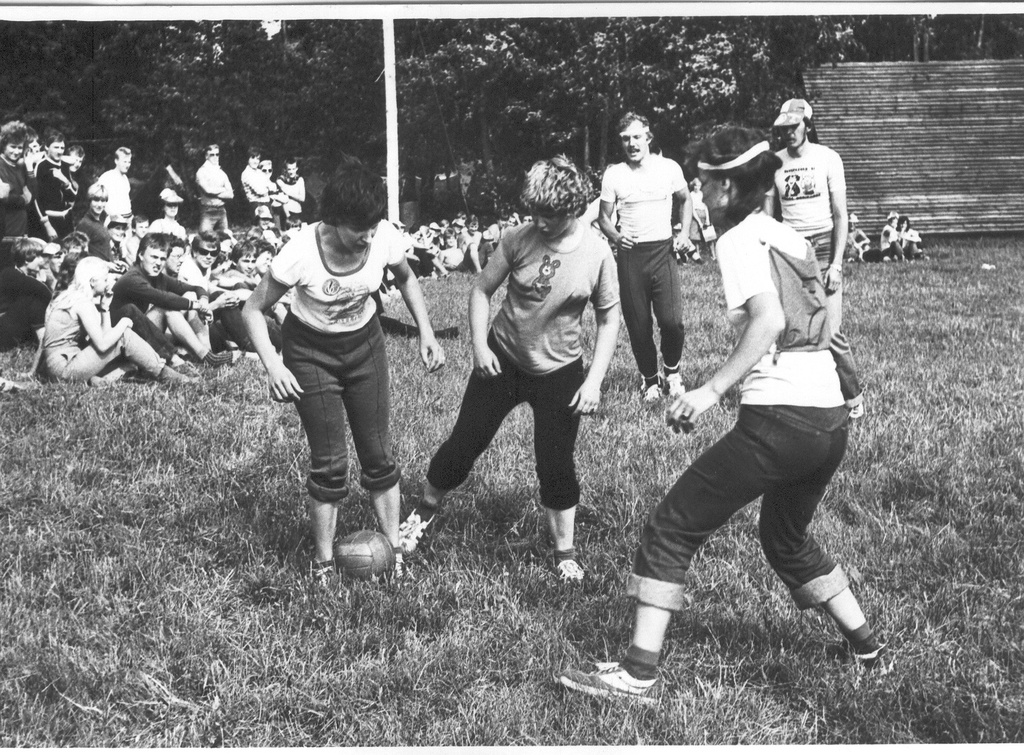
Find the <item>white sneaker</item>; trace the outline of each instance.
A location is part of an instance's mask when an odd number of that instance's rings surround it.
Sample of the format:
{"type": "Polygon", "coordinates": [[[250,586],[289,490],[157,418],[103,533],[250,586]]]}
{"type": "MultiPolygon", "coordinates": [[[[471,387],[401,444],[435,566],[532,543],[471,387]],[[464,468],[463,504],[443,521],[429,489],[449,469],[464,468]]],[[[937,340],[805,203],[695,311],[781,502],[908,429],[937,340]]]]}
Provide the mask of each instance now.
{"type": "Polygon", "coordinates": [[[405,554],[410,554],[414,552],[429,525],[434,521],[434,516],[424,521],[417,512],[414,510],[399,527],[399,546],[405,554]]]}
{"type": "Polygon", "coordinates": [[[562,583],[582,583],[584,576],[584,571],[574,559],[568,559],[556,563],[556,571],[562,583]]]}
{"type": "Polygon", "coordinates": [[[567,669],[559,675],[558,682],[569,689],[596,697],[632,699],[647,705],[657,705],[658,679],[646,680],[637,680],[617,663],[603,663],[598,665],[596,673],[587,673],[573,669],[567,669]]]}
{"type": "Polygon", "coordinates": [[[663,394],[660,383],[656,383],[643,389],[643,401],[647,403],[653,403],[660,400],[663,394]]]}
{"type": "Polygon", "coordinates": [[[667,392],[670,398],[677,398],[686,392],[686,388],[678,372],[667,375],[665,379],[667,388],[667,392]]]}

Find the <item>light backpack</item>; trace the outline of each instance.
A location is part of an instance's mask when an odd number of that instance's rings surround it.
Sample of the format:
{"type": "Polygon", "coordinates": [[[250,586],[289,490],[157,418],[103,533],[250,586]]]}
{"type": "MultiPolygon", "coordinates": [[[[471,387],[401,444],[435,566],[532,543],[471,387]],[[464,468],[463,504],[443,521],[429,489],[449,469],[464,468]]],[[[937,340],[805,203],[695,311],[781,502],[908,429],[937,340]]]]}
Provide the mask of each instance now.
{"type": "Polygon", "coordinates": [[[805,257],[799,258],[786,253],[765,242],[768,247],[772,278],[779,295],[785,318],[785,328],[776,341],[775,361],[781,351],[817,351],[829,349],[832,333],[825,304],[826,294],[813,248],[808,242],[805,257]]]}

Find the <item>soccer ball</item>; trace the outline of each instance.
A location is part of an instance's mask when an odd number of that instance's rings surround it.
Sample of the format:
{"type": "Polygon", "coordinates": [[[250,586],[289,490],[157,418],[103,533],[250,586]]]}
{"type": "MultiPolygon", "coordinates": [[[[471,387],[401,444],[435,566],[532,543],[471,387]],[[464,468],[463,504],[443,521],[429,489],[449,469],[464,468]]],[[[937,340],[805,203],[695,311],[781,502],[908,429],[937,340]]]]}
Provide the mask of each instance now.
{"type": "Polygon", "coordinates": [[[346,536],[337,543],[334,552],[337,569],[346,576],[363,579],[391,572],[395,565],[395,557],[392,546],[385,535],[377,531],[361,530],[346,536]]]}

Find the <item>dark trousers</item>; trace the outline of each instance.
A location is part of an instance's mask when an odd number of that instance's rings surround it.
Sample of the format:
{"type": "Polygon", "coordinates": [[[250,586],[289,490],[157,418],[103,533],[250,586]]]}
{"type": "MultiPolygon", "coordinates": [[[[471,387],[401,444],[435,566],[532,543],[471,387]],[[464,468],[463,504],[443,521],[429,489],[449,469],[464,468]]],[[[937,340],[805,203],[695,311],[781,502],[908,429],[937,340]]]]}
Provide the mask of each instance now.
{"type": "Polygon", "coordinates": [[[657,321],[660,332],[663,364],[670,367],[678,366],[684,344],[685,332],[682,317],[682,306],[678,267],[672,253],[672,240],[639,243],[631,249],[617,254],[617,267],[623,316],[635,360],[642,375],[649,378],[658,373],[657,351],[654,340],[653,323],[657,321]]]}
{"type": "Polygon", "coordinates": [[[543,507],[554,510],[568,510],[579,503],[580,489],[574,462],[574,450],[580,422],[579,416],[574,416],[569,404],[586,377],[581,359],[545,375],[533,375],[520,370],[498,346],[492,332],[487,342],[500,361],[502,373],[492,378],[471,373],[455,425],[450,436],[437,451],[429,465],[427,480],[439,490],[451,490],[464,482],[476,460],[489,445],[506,416],[521,403],[528,402],[534,414],[534,446],[541,501],[543,507]]]}
{"type": "Polygon", "coordinates": [[[361,467],[360,483],[367,490],[387,490],[399,482],[401,473],[393,457],[389,426],[389,371],[383,335],[377,318],[372,318],[366,326],[354,332],[326,334],[309,327],[290,314],[282,326],[284,362],[304,390],[296,404],[310,447],[310,469],[306,486],[312,498],[323,503],[337,503],[348,495],[348,458],[346,424],[351,426],[354,447],[361,467]]]}
{"type": "Polygon", "coordinates": [[[43,327],[48,302],[37,296],[21,296],[13,301],[7,311],[0,315],[0,351],[7,351],[13,349],[22,344],[34,341],[36,331],[43,327]]]}
{"type": "Polygon", "coordinates": [[[127,303],[118,308],[110,311],[110,324],[116,324],[121,318],[129,318],[133,324],[132,330],[156,351],[164,361],[169,363],[176,353],[175,345],[169,336],[143,313],[139,307],[131,303],[127,303]]]}
{"type": "Polygon", "coordinates": [[[681,609],[684,595],[681,587],[693,556],[701,545],[735,513],[762,495],[759,525],[761,546],[769,563],[789,589],[799,608],[811,607],[832,598],[848,586],[844,573],[809,534],[809,525],[828,484],[845,453],[848,429],[847,411],[842,407],[827,409],[741,405],[736,425],[687,469],[651,515],[644,529],[627,590],[642,602],[672,610],[681,609]]]}

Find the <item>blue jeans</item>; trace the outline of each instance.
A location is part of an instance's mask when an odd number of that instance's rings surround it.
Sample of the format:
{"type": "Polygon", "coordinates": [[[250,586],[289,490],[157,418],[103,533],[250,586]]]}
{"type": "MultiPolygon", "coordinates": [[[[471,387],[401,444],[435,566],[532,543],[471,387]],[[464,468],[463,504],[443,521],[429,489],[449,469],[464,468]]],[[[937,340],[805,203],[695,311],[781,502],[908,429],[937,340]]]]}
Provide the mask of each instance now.
{"type": "Polygon", "coordinates": [[[389,426],[389,371],[383,336],[378,319],[374,318],[364,327],[354,332],[326,334],[306,326],[293,315],[288,315],[282,327],[284,363],[297,379],[303,391],[296,405],[310,446],[310,471],[305,486],[313,499],[326,503],[337,503],[348,495],[348,468],[346,418],[351,426],[354,446],[361,466],[360,484],[367,490],[383,491],[392,487],[400,481],[400,470],[393,457],[389,426]]]}
{"type": "Polygon", "coordinates": [[[741,405],[736,425],[687,469],[651,515],[644,530],[626,592],[645,604],[676,611],[684,606],[685,594],[682,584],[691,561],[698,548],[735,513],[762,495],[759,529],[761,545],[769,563],[789,589],[797,606],[802,609],[819,605],[843,591],[849,584],[841,568],[824,552],[807,529],[828,485],[846,450],[849,414],[844,407],[821,409],[798,407],[741,405]]]}
{"type": "Polygon", "coordinates": [[[586,377],[582,358],[545,375],[533,375],[519,369],[499,347],[492,332],[487,343],[499,359],[502,371],[499,375],[487,378],[471,373],[456,423],[449,438],[439,448],[430,463],[427,475],[428,483],[441,490],[451,490],[465,481],[476,460],[489,445],[506,416],[520,403],[527,402],[534,412],[534,447],[542,507],[554,510],[568,510],[577,505],[580,497],[580,488],[574,464],[574,451],[581,418],[568,405],[586,377]]]}

